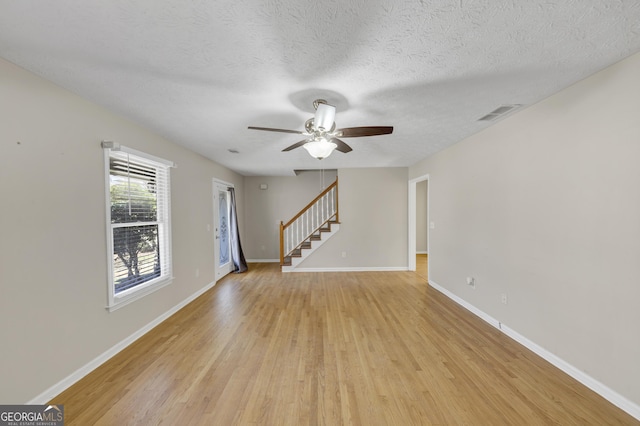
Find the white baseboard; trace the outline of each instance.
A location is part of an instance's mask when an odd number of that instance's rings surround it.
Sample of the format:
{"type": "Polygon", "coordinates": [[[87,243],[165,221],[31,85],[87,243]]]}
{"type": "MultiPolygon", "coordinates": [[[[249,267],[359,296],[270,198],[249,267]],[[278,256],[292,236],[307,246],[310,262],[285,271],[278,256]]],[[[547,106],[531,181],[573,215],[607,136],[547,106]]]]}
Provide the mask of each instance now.
{"type": "Polygon", "coordinates": [[[431,280],[429,280],[429,285],[431,286],[460,305],[485,321],[496,328],[501,329],[501,325],[500,322],[467,302],[431,280]]]}
{"type": "Polygon", "coordinates": [[[564,372],[635,418],[640,420],[640,405],[636,404],[585,373],[517,332],[513,330],[436,283],[430,280],[429,285],[491,325],[498,329],[511,338],[516,341],[564,372]]]}
{"type": "Polygon", "coordinates": [[[152,321],[135,332],[92,360],[68,376],[25,403],[28,405],[38,405],[46,403],[78,381],[131,344],[165,320],[214,286],[216,282],[212,282],[185,299],[152,321]]]}
{"type": "Polygon", "coordinates": [[[383,272],[404,271],[408,271],[408,267],[404,266],[405,267],[337,267],[315,268],[296,268],[292,270],[287,271],[283,270],[283,272],[383,272]]]}
{"type": "Polygon", "coordinates": [[[249,263],[278,263],[281,261],[278,259],[247,259],[246,262],[249,263]]]}
{"type": "Polygon", "coordinates": [[[428,252],[426,251],[416,251],[416,254],[428,254],[428,252]]]}

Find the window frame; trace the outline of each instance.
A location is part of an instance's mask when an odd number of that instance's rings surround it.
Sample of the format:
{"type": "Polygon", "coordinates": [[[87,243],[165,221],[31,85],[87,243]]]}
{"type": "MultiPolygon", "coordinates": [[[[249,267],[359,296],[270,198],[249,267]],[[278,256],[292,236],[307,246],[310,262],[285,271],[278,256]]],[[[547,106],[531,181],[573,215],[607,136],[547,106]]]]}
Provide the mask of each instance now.
{"type": "Polygon", "coordinates": [[[171,196],[170,169],[177,166],[172,162],[110,141],[103,141],[101,145],[104,152],[105,176],[105,190],[107,259],[108,283],[107,288],[108,296],[106,310],[112,312],[172,283],[173,276],[171,230],[171,196]],[[158,216],[156,222],[131,222],[131,227],[158,223],[158,244],[162,257],[161,275],[122,291],[116,294],[114,278],[114,252],[113,229],[124,227],[122,223],[112,223],[111,211],[110,172],[110,160],[114,152],[127,154],[131,160],[155,167],[158,172],[166,173],[163,177],[165,182],[164,186],[159,185],[158,202],[158,216]]]}

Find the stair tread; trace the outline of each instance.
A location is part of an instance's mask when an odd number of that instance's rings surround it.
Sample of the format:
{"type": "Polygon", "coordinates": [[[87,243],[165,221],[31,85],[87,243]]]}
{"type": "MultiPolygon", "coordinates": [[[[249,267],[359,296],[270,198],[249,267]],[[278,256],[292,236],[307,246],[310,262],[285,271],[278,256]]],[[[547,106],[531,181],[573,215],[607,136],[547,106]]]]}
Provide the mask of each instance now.
{"type": "Polygon", "coordinates": [[[323,233],[332,232],[332,228],[331,225],[340,224],[340,222],[335,220],[331,220],[326,222],[324,227],[317,229],[316,233],[311,235],[295,250],[285,257],[282,265],[281,266],[285,267],[289,267],[293,265],[293,258],[302,258],[303,256],[302,250],[307,250],[312,249],[312,241],[323,241],[322,235],[323,233]]]}

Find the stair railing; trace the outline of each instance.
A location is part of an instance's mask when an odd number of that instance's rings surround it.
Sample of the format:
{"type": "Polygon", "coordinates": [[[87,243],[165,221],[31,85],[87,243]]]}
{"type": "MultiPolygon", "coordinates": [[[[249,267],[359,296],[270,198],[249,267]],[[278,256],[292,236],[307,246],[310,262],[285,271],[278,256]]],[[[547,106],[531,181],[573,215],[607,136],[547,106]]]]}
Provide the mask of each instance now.
{"type": "Polygon", "coordinates": [[[338,203],[338,177],[335,181],[324,190],[312,201],[285,224],[281,220],[280,225],[280,266],[284,265],[284,259],[297,249],[308,239],[315,233],[331,221],[339,222],[338,203]]]}

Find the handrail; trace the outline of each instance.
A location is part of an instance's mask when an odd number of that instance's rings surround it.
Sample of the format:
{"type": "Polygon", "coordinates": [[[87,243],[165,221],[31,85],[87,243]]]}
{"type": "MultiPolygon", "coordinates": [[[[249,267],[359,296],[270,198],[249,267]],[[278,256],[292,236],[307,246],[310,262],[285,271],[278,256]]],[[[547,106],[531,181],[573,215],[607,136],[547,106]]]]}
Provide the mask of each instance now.
{"type": "Polygon", "coordinates": [[[304,242],[324,226],[331,220],[339,222],[338,207],[338,180],[337,176],[335,182],[330,185],[301,210],[290,220],[285,225],[281,220],[280,225],[280,265],[284,266],[284,258],[300,247],[304,242]],[[287,249],[284,248],[288,245],[287,249]]]}

